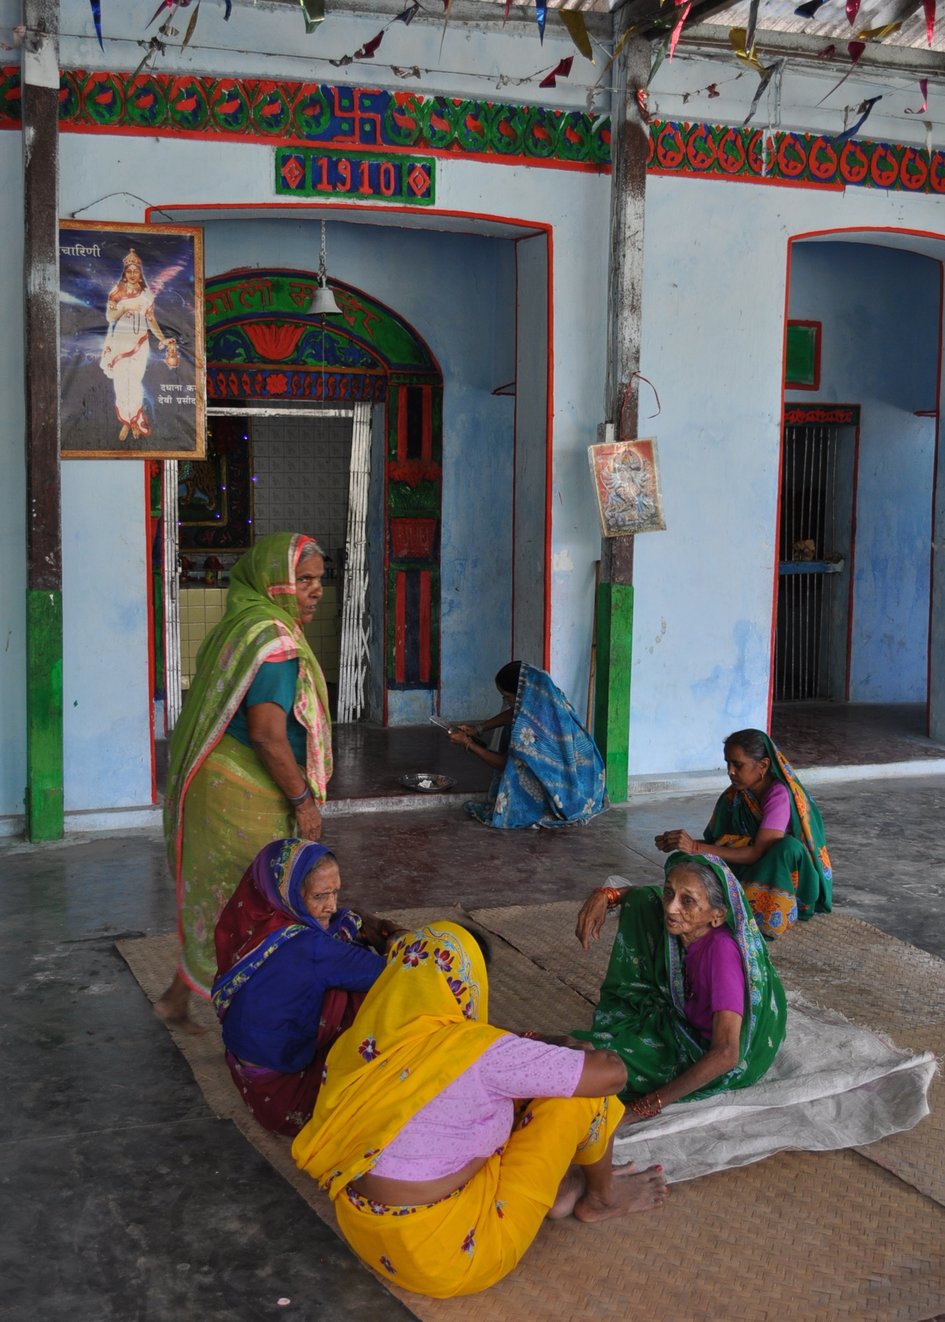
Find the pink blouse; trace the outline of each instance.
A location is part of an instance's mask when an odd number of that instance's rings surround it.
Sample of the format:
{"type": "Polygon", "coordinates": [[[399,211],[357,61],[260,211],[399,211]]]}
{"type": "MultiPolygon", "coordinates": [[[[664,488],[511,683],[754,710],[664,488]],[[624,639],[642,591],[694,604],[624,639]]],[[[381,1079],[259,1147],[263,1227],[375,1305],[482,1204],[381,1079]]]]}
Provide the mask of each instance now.
{"type": "Polygon", "coordinates": [[[490,1156],[508,1140],[514,1122],[514,1100],[541,1097],[572,1097],[578,1085],[584,1065],[583,1051],[554,1046],[508,1034],[493,1043],[479,1059],[411,1118],[383,1152],[371,1171],[374,1175],[414,1182],[438,1179],[458,1171],[475,1158],[490,1156]]]}
{"type": "Polygon", "coordinates": [[[788,833],[791,821],[791,799],[789,789],[780,782],[775,781],[760,801],[762,817],[758,830],[767,829],[788,833]]]}

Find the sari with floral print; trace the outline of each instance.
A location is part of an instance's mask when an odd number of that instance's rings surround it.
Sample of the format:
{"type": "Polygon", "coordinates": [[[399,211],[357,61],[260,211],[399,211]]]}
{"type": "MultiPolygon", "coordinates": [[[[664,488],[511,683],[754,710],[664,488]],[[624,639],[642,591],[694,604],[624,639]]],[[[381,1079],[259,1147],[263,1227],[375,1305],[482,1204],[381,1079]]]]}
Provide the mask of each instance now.
{"type": "MultiPolygon", "coordinates": [[[[781,935],[796,922],[809,920],[815,913],[829,913],[832,908],[832,870],[820,811],[779,749],[763,731],[755,731],[765,742],[772,777],[788,788],[791,812],[790,824],[784,837],[774,841],[755,863],[729,865],[742,886],[760,931],[769,939],[781,935]]],[[[751,845],[762,821],[762,808],[752,793],[731,787],[720,796],[704,834],[705,841],[725,847],[751,845]]]]}
{"type": "Polygon", "coordinates": [[[506,766],[493,779],[487,803],[471,801],[464,806],[468,813],[486,824],[503,830],[535,826],[551,828],[586,822],[607,807],[605,771],[602,755],[567,698],[545,672],[522,662],[512,721],[506,766]]]}
{"type": "Polygon", "coordinates": [[[479,1059],[504,1033],[487,1024],[488,994],[486,969],[478,946],[462,928],[446,921],[402,935],[390,949],[387,967],[367,995],[353,1025],[331,1050],[313,1116],[292,1145],[293,1158],[330,1193],[342,1235],[365,1263],[405,1289],[440,1299],[487,1289],[514,1268],[537,1234],[570,1163],[592,1164],[604,1157],[624,1108],[613,1098],[548,1098],[523,1102],[508,1140],[462,1188],[433,1204],[391,1206],[367,1199],[358,1192],[357,1179],[372,1169],[383,1150],[417,1112],[479,1059]]]}
{"type": "MultiPolygon", "coordinates": [[[[665,931],[661,886],[629,888],[621,899],[618,929],[591,1030],[572,1035],[618,1053],[627,1065],[628,1083],[620,1098],[626,1101],[658,1089],[704,1056],[708,1043],[685,1017],[684,950],[680,939],[665,931]]],[[[745,976],[745,1010],[741,1024],[739,1061],[733,1069],[682,1100],[689,1101],[723,1091],[747,1087],[765,1075],[785,1038],[787,1015],[785,991],[735,877],[722,861],[713,856],[674,854],[666,861],[666,873],[690,859],[710,867],[722,883],[727,902],[726,923],[738,946],[745,976]]]]}

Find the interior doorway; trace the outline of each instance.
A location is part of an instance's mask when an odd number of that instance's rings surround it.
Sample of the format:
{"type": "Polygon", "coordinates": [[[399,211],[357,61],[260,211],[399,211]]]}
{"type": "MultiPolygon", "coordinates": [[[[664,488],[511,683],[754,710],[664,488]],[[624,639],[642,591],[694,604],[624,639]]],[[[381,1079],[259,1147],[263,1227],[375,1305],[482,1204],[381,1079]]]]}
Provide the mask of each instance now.
{"type": "Polygon", "coordinates": [[[343,720],[366,717],[371,674],[382,666],[379,641],[374,638],[368,617],[370,583],[382,579],[381,538],[371,537],[368,525],[372,483],[382,485],[371,466],[372,405],[360,401],[347,408],[256,407],[246,404],[208,409],[208,441],[205,459],[164,463],[161,517],[161,641],[163,692],[156,705],[156,737],[174,726],[191,679],[202,640],[223,615],[231,568],[258,538],[274,531],[303,531],[315,536],[325,551],[324,596],[306,635],[324,671],[333,719],[339,715],[339,690],[343,692],[343,720]]]}
{"type": "Polygon", "coordinates": [[[783,430],[774,687],[774,702],[827,700],[846,701],[848,692],[849,632],[853,552],[857,409],[840,407],[808,409],[794,407],[783,430]],[[849,417],[848,425],[825,419],[849,417]]]}
{"type": "MultiPolygon", "coordinates": [[[[944,625],[942,577],[933,560],[941,514],[932,510],[939,456],[945,236],[888,229],[827,232],[795,237],[789,245],[785,342],[784,425],[779,511],[777,605],[771,684],[773,729],[786,709],[810,706],[810,718],[822,744],[836,743],[834,762],[852,721],[883,717],[872,744],[887,744],[898,719],[902,739],[915,745],[916,711],[924,712],[923,735],[943,736],[945,725],[933,715],[945,689],[945,666],[934,644],[944,625]],[[829,707],[845,709],[839,725],[821,719],[829,707]],[[887,334],[894,319],[900,328],[898,335],[887,334]]],[[[868,761],[890,761],[877,746],[868,761]]]]}

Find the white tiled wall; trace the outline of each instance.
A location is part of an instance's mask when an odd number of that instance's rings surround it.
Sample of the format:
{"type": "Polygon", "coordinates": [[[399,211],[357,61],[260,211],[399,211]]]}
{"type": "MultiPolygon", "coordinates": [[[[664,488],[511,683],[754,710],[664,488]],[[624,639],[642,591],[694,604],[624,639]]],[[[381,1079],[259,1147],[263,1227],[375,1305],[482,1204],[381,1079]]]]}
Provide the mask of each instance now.
{"type": "MultiPolygon", "coordinates": [[[[196,586],[182,589],[180,595],[181,682],[184,689],[189,687],[194,674],[196,654],[205,636],[224,614],[226,597],[226,588],[208,588],[196,586]]],[[[327,586],[312,623],[305,628],[306,636],[321,665],[327,682],[333,685],[338,683],[339,615],[339,592],[334,584],[327,586]]]]}
{"type": "Polygon", "coordinates": [[[254,469],[254,529],[257,537],[276,531],[306,532],[314,536],[333,559],[336,576],[340,571],[340,555],[345,543],[352,430],[351,418],[280,417],[253,419],[252,446],[254,469]]]}

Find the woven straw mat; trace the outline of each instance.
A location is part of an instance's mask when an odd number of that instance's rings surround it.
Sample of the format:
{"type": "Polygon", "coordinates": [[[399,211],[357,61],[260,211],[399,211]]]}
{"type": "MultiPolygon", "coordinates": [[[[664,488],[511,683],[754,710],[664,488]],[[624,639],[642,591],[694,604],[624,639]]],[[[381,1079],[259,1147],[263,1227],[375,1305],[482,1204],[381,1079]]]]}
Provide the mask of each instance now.
{"type": "MultiPolygon", "coordinates": [[[[902,1160],[919,1167],[915,1187],[855,1153],[783,1153],[758,1164],[678,1185],[662,1210],[592,1227],[570,1220],[545,1225],[520,1266],[505,1280],[484,1294],[451,1301],[436,1301],[392,1290],[417,1317],[435,1322],[517,1322],[524,1318],[569,1322],[594,1318],[624,1322],[840,1322],[845,1319],[923,1322],[945,1311],[945,1212],[919,1189],[924,1168],[911,1151],[902,1160]]],[[[489,1018],[510,1027],[553,1031],[586,1023],[607,957],[603,946],[586,958],[573,938],[573,904],[477,911],[472,919],[494,934],[489,1018]]],[[[212,1111],[231,1120],[329,1225],[335,1226],[329,1200],[291,1161],[289,1141],[263,1131],[244,1108],[225,1065],[212,1008],[201,1003],[194,1014],[209,1030],[202,1037],[175,1036],[212,1111]]],[[[165,936],[121,941],[117,947],[151,1001],[160,995],[175,964],[176,939],[165,936]]],[[[463,921],[461,912],[425,909],[390,915],[408,928],[445,917],[463,921]]],[[[912,1024],[916,1034],[899,1034],[908,1045],[936,1047],[923,1025],[912,1024]]],[[[826,991],[814,998],[844,1010],[826,991]]],[[[900,1010],[904,998],[888,995],[900,1010]]]]}

